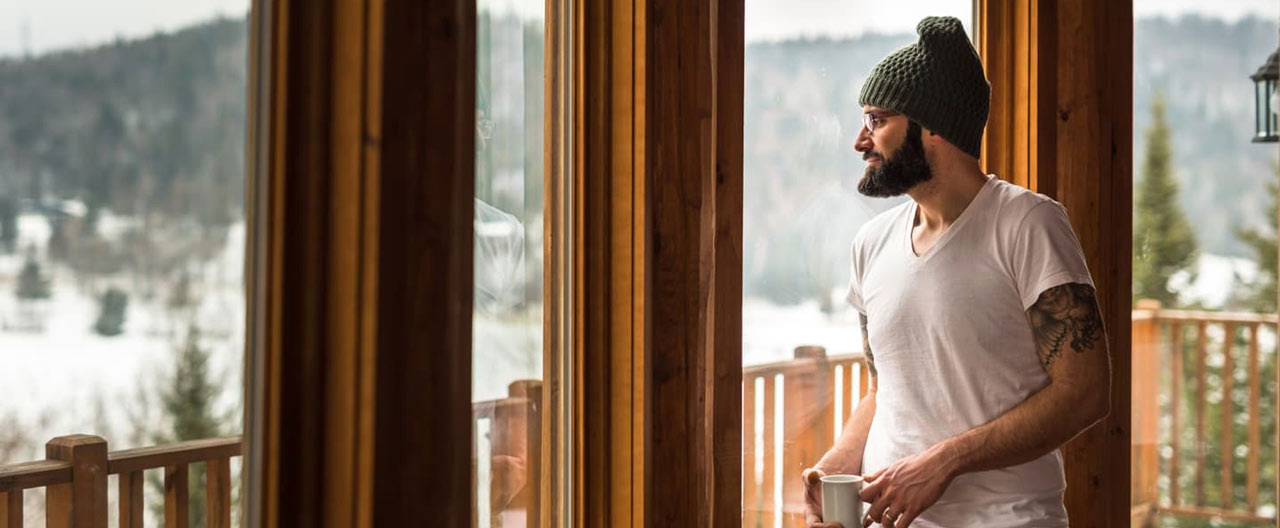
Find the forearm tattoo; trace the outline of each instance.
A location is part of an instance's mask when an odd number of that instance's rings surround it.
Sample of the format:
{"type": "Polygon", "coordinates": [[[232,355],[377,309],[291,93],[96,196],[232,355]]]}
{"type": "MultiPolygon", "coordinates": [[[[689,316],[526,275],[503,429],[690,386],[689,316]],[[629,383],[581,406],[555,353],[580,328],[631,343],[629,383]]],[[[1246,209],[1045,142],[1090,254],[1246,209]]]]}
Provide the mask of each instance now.
{"type": "Polygon", "coordinates": [[[1077,354],[1092,349],[1105,332],[1093,288],[1085,284],[1071,283],[1051,288],[1042,293],[1034,305],[1028,309],[1027,315],[1042,364],[1047,372],[1068,343],[1077,354]]]}
{"type": "Polygon", "coordinates": [[[874,357],[869,343],[868,324],[868,320],[866,315],[859,313],[864,353],[866,358],[866,366],[871,376],[877,376],[878,374],[874,362],[874,357]]]}

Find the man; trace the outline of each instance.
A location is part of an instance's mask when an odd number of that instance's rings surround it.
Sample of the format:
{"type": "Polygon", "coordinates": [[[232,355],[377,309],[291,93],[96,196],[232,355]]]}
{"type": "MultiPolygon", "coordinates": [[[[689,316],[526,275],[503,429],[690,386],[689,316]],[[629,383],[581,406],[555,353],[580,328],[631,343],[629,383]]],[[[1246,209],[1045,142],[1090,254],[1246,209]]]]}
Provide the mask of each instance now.
{"type": "Polygon", "coordinates": [[[871,197],[907,194],[913,199],[870,220],[854,239],[848,300],[860,313],[870,386],[835,445],[805,473],[807,522],[812,528],[839,526],[821,521],[820,475],[863,474],[867,523],[890,527],[1065,527],[1069,524],[1062,500],[1065,484],[1059,447],[1108,414],[1110,377],[1107,342],[1091,278],[1063,207],[1053,200],[986,175],[979,168],[980,141],[988,113],[990,89],[978,57],[956,18],[926,18],[918,25],[919,41],[890,54],[873,69],[860,94],[865,121],[854,146],[869,163],[858,190],[871,197]]]}

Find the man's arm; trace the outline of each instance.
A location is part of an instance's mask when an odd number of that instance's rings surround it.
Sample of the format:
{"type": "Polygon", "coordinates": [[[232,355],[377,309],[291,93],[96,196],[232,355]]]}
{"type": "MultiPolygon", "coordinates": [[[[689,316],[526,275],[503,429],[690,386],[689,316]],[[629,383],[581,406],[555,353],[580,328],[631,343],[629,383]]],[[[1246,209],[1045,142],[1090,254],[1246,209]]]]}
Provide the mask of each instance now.
{"type": "Polygon", "coordinates": [[[806,521],[809,526],[818,527],[827,526],[821,522],[820,487],[817,480],[823,474],[860,474],[862,470],[862,458],[870,427],[875,411],[875,400],[878,378],[867,332],[867,317],[859,313],[866,367],[870,376],[867,395],[860,399],[836,442],[811,469],[805,471],[802,475],[806,485],[806,521]]]}
{"type": "Polygon", "coordinates": [[[1073,282],[1044,291],[1027,313],[1042,364],[1051,379],[1049,384],[993,421],[942,442],[923,453],[904,459],[873,475],[868,475],[862,498],[873,502],[869,512],[870,519],[879,521],[885,511],[899,522],[887,526],[905,526],[937,500],[951,480],[964,473],[996,469],[1030,462],[1056,449],[1107,415],[1110,404],[1109,350],[1093,287],[1073,282]]]}

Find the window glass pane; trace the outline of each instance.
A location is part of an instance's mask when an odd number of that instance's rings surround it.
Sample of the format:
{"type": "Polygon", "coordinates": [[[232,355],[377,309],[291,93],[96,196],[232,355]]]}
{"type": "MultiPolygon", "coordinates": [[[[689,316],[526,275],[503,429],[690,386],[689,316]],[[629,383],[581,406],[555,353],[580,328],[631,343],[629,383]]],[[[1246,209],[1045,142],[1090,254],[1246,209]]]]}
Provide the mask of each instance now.
{"type": "MultiPolygon", "coordinates": [[[[114,450],[241,433],[245,306],[244,290],[247,19],[249,0],[120,1],[52,0],[0,4],[0,176],[0,386],[7,396],[0,403],[0,464],[45,459],[44,443],[58,436],[82,433],[102,436],[114,450]]],[[[204,464],[192,466],[190,515],[193,526],[204,526],[204,464]]],[[[25,493],[27,523],[44,525],[43,489],[25,493]]],[[[160,479],[146,484],[147,504],[160,504],[160,479]]],[[[158,509],[147,509],[147,525],[159,524],[158,509]]],[[[109,480],[111,510],[115,511],[116,483],[109,480]]]]}
{"type": "Polygon", "coordinates": [[[477,526],[523,526],[537,524],[540,422],[543,361],[544,187],[544,2],[537,0],[482,0],[478,3],[477,42],[475,252],[475,287],[473,323],[473,407],[475,474],[473,493],[477,526]]]}
{"type": "Polygon", "coordinates": [[[856,187],[867,166],[853,144],[863,124],[858,95],[871,68],[891,51],[916,41],[915,26],[926,15],[949,15],[960,19],[971,36],[972,3],[967,0],[938,0],[905,4],[865,1],[840,3],[821,0],[747,0],[744,113],[744,242],[743,357],[744,363],[743,526],[799,526],[804,517],[800,470],[812,466],[830,446],[859,398],[862,343],[857,314],[845,301],[852,238],[866,221],[907,198],[867,198],[856,187]]]}
{"type": "Polygon", "coordinates": [[[1274,143],[1252,143],[1252,138],[1267,125],[1254,113],[1260,93],[1249,76],[1277,49],[1280,5],[1273,1],[1223,0],[1211,4],[1139,0],[1134,1],[1133,206],[1133,408],[1132,499],[1136,522],[1160,526],[1239,526],[1275,523],[1276,332],[1274,322],[1277,301],[1276,224],[1277,149],[1274,143]]]}

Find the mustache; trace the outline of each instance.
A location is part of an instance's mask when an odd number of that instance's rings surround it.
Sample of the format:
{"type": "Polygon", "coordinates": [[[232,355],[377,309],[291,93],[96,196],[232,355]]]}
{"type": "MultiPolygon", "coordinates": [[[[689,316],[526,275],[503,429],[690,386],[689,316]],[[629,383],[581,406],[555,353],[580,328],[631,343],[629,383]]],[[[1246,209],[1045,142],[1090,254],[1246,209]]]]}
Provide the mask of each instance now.
{"type": "Polygon", "coordinates": [[[864,161],[872,159],[877,159],[884,162],[884,157],[880,154],[873,151],[869,151],[864,153],[863,157],[864,161]]]}

